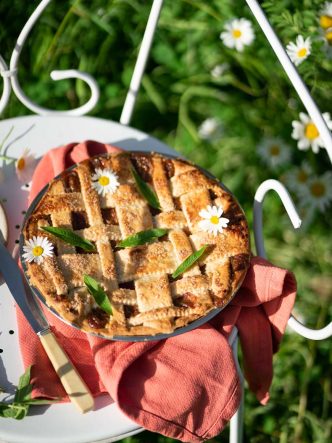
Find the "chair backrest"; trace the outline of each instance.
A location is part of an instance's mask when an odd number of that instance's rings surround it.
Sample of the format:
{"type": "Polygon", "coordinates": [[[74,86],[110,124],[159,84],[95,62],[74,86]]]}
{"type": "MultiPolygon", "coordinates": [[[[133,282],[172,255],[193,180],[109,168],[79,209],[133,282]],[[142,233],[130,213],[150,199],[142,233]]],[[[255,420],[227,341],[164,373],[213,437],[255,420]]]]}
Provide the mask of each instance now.
{"type": "MultiPolygon", "coordinates": [[[[256,0],[245,0],[260,26],[296,91],[299,97],[318,129],[324,142],[327,152],[332,164],[332,135],[319,109],[294,65],[290,59],[286,51],[268,20],[259,4],[256,0]]],[[[262,205],[265,194],[270,190],[276,191],[280,197],[290,218],[295,229],[299,228],[301,224],[301,220],[297,212],[294,204],[289,194],[284,186],[276,180],[267,180],[260,185],[256,192],[254,203],[254,232],[257,254],[263,257],[266,257],[263,238],[262,211],[262,205]]],[[[332,336],[332,322],[322,329],[314,330],[305,326],[291,316],[288,325],[300,335],[306,338],[320,340],[332,336]]]]}
{"type": "MultiPolygon", "coordinates": [[[[98,85],[91,75],[77,70],[51,71],[51,79],[58,80],[73,78],[77,78],[86,82],[91,90],[91,96],[87,103],[77,108],[66,111],[56,111],[41,107],[25,95],[18,81],[18,67],[20,55],[25,42],[32,28],[50,2],[52,0],[42,0],[24,26],[18,38],[10,60],[9,69],[4,59],[0,55],[0,72],[4,82],[3,94],[0,100],[0,115],[6,106],[12,90],[20,101],[29,109],[39,115],[48,115],[59,114],[71,116],[81,116],[91,111],[98,101],[99,95],[98,85]]],[[[332,137],[329,129],[321,113],[306,86],[260,6],[256,0],[246,0],[246,1],[272,48],[298,94],[300,99],[317,127],[325,145],[327,152],[332,164],[332,137]]],[[[153,0],[149,16],[122,112],[120,119],[121,124],[126,125],[130,123],[141,82],[157,26],[159,17],[164,0],[153,0]]],[[[262,205],[265,194],[270,190],[277,191],[286,209],[295,228],[300,227],[301,221],[291,198],[284,186],[276,180],[268,180],[261,184],[256,193],[254,204],[254,230],[257,254],[266,257],[263,239],[262,212],[262,205]]],[[[305,327],[292,316],[289,323],[296,332],[305,337],[313,339],[321,339],[332,335],[332,322],[323,329],[315,331],[305,327]]]]}
{"type": "MultiPolygon", "coordinates": [[[[35,10],[29,18],[18,37],[10,60],[9,69],[4,59],[0,56],[0,73],[3,78],[4,84],[3,92],[0,102],[0,115],[8,104],[10,96],[12,90],[21,103],[36,114],[43,115],[56,115],[81,116],[86,114],[94,108],[98,101],[99,97],[99,88],[97,83],[91,75],[74,69],[68,70],[53,70],[50,75],[53,80],[60,80],[73,78],[80,79],[88,84],[91,92],[91,97],[85,104],[77,108],[66,111],[57,111],[40,106],[27,97],[21,87],[18,78],[18,68],[20,56],[26,40],[34,25],[40,17],[43,12],[52,0],[42,0],[35,10]]],[[[163,0],[154,0],[150,12],[140,49],[132,76],[129,88],[120,119],[120,124],[129,125],[132,116],[136,100],[156,29],[161,9],[163,4],[163,0]]]]}

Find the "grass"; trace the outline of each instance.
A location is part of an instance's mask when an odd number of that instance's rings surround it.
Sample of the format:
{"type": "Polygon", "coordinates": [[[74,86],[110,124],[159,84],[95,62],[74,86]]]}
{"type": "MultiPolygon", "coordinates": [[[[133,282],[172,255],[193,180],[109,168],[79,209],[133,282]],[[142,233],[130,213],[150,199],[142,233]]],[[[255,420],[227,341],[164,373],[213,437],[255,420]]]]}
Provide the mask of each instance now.
{"type": "MultiPolygon", "coordinates": [[[[238,198],[252,227],[252,203],[257,185],[267,178],[283,179],[285,173],[306,160],[317,175],[329,169],[329,161],[324,149],[316,156],[310,151],[300,153],[291,137],[291,123],[304,109],[255,23],[256,38],[252,46],[242,53],[224,48],[219,38],[224,23],[233,16],[252,18],[241,2],[223,1],[180,0],[175,2],[166,1],[138,99],[132,125],[161,139],[195,162],[209,170],[227,185],[238,198]],[[256,149],[261,139],[267,136],[280,136],[290,147],[292,160],[277,170],[268,167],[261,160],[256,149]],[[221,134],[217,140],[201,140],[198,129],[203,120],[212,116],[220,122],[221,134]],[[224,75],[216,79],[211,76],[210,70],[220,62],[229,65],[224,75]]],[[[50,4],[33,30],[21,57],[19,76],[26,94],[41,105],[56,109],[67,109],[81,105],[88,99],[88,88],[80,81],[52,81],[49,77],[50,70],[74,68],[86,71],[95,77],[101,89],[101,99],[91,115],[113,120],[119,119],[151,3],[125,0],[59,1],[50,4]]],[[[326,443],[332,440],[331,402],[332,398],[331,375],[332,350],[329,341],[315,342],[306,340],[288,330],[274,362],[275,373],[269,406],[261,407],[250,392],[246,391],[245,440],[252,443],[269,442],[305,442],[326,443]]],[[[277,197],[269,194],[264,207],[266,248],[271,262],[295,271],[300,291],[296,303],[296,312],[311,327],[318,328],[330,321],[332,312],[331,281],[331,211],[315,212],[304,228],[295,233],[277,197]]],[[[298,68],[322,111],[332,111],[331,62],[323,52],[318,21],[322,1],[295,1],[262,2],[285,45],[299,33],[313,38],[312,55],[298,68]]],[[[23,3],[18,0],[3,0],[0,5],[0,15],[6,18],[6,25],[0,28],[1,55],[8,61],[18,33],[38,2],[23,3]]],[[[172,440],[156,434],[145,432],[122,442],[168,442],[172,440]]],[[[13,96],[2,118],[27,114],[27,110],[13,96]]],[[[227,431],[210,441],[227,442],[227,431]]]]}

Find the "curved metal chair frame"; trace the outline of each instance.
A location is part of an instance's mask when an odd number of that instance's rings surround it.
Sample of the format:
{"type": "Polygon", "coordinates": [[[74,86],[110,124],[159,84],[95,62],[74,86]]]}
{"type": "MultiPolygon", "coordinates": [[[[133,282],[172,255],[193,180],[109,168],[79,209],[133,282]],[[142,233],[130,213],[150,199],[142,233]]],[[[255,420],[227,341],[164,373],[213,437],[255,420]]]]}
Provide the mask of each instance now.
{"type": "MultiPolygon", "coordinates": [[[[75,70],[52,71],[50,75],[53,80],[59,80],[71,78],[78,78],[86,82],[91,91],[91,97],[83,106],[67,111],[56,111],[41,107],[25,95],[19,83],[17,74],[20,55],[25,42],[32,28],[51,0],[42,0],[25,25],[18,38],[10,60],[9,69],[3,58],[0,55],[0,71],[4,84],[2,96],[0,100],[0,115],[6,106],[12,90],[18,99],[29,109],[38,115],[59,115],[78,116],[85,115],[94,108],[99,98],[99,89],[97,83],[89,74],[75,70]]],[[[332,136],[319,109],[272,27],[259,4],[256,0],[245,0],[248,5],[295,89],[308,112],[318,129],[324,142],[329,158],[332,163],[332,136]]],[[[145,31],[119,122],[124,125],[129,125],[132,117],[137,96],[156,29],[164,0],[153,0],[145,31]]],[[[263,236],[262,207],[265,195],[271,190],[277,192],[292,223],[295,230],[301,226],[301,220],[292,199],[284,185],[276,180],[266,180],[257,189],[254,200],[254,235],[257,254],[266,258],[263,236]]],[[[302,324],[292,315],[287,323],[293,330],[303,337],[314,340],[321,340],[332,336],[332,322],[322,329],[316,330],[311,329],[302,324]]],[[[237,412],[232,418],[230,424],[230,443],[238,443],[242,442],[243,412],[244,406],[243,400],[237,412]]],[[[232,348],[239,373],[243,383],[243,376],[237,359],[238,333],[235,327],[229,338],[229,342],[232,348]]]]}

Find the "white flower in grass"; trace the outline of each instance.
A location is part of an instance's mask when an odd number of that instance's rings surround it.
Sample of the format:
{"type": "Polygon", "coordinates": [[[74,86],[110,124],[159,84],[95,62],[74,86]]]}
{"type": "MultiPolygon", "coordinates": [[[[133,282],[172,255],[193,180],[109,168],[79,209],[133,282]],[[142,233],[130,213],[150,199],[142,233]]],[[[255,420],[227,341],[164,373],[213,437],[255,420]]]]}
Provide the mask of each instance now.
{"type": "Polygon", "coordinates": [[[325,2],[320,12],[320,26],[324,29],[332,28],[332,2],[325,2]]]}
{"type": "Polygon", "coordinates": [[[300,167],[292,169],[285,174],[285,182],[288,188],[296,192],[298,192],[300,188],[308,186],[307,185],[308,181],[312,175],[313,171],[311,167],[307,162],[303,162],[300,167]]]}
{"type": "Polygon", "coordinates": [[[262,140],[257,149],[264,163],[271,167],[273,169],[278,168],[278,167],[288,163],[291,157],[290,152],[290,148],[279,138],[267,138],[262,140]]]}
{"type": "Polygon", "coordinates": [[[286,49],[289,56],[293,63],[297,66],[303,62],[310,54],[311,48],[311,38],[309,37],[305,38],[307,39],[302,38],[304,37],[300,35],[296,37],[296,42],[291,42],[287,45],[286,49]]]}
{"type": "Polygon", "coordinates": [[[242,52],[245,46],[249,46],[253,42],[255,35],[252,27],[252,23],[248,20],[244,18],[234,19],[226,23],[224,27],[224,31],[220,34],[220,38],[223,42],[223,44],[229,48],[235,48],[237,51],[242,52]]]}
{"type": "Polygon", "coordinates": [[[229,223],[229,219],[221,217],[223,213],[222,207],[218,206],[212,206],[208,205],[207,208],[200,210],[199,214],[204,220],[199,221],[198,225],[200,229],[214,235],[215,236],[219,233],[223,233],[223,228],[227,228],[227,224],[229,223]]]}
{"type": "Polygon", "coordinates": [[[30,182],[36,165],[37,161],[33,154],[31,154],[29,149],[25,149],[22,154],[16,161],[15,165],[16,171],[17,176],[20,181],[26,183],[30,182]]]}
{"type": "Polygon", "coordinates": [[[103,169],[97,168],[94,175],[92,177],[92,185],[95,190],[104,197],[108,193],[114,193],[119,185],[118,176],[110,169],[103,169]]]}
{"type": "MultiPolygon", "coordinates": [[[[304,113],[299,113],[300,121],[293,121],[292,124],[293,127],[292,138],[298,141],[297,145],[299,150],[307,150],[311,147],[314,153],[318,153],[320,147],[324,147],[324,143],[316,126],[308,115],[304,113]]],[[[328,112],[325,112],[323,116],[328,128],[332,130],[332,121],[328,112]]]]}
{"type": "Polygon", "coordinates": [[[223,63],[215,66],[213,68],[210,72],[211,76],[215,79],[217,79],[221,77],[229,68],[229,64],[227,63],[223,63]]]}
{"type": "Polygon", "coordinates": [[[23,258],[29,262],[35,262],[38,264],[42,263],[45,257],[49,257],[53,255],[53,251],[54,245],[45,237],[39,236],[35,236],[31,239],[26,241],[25,245],[23,247],[24,253],[23,258]]]}
{"type": "Polygon", "coordinates": [[[332,58],[332,2],[326,2],[320,12],[320,16],[319,21],[321,29],[321,39],[324,43],[322,50],[324,51],[327,58],[332,58]]]}
{"type": "Polygon", "coordinates": [[[215,118],[209,118],[205,120],[204,120],[198,129],[198,133],[201,139],[206,140],[214,140],[218,139],[221,135],[222,131],[222,128],[220,122],[215,118]]]}
{"type": "Polygon", "coordinates": [[[318,209],[322,212],[331,204],[332,200],[332,172],[327,170],[323,175],[310,178],[306,186],[299,189],[299,197],[303,206],[306,206],[311,208],[318,209]]]}
{"type": "Polygon", "coordinates": [[[323,51],[324,51],[327,58],[331,59],[332,57],[332,28],[330,28],[324,32],[323,40],[324,42],[323,51]]]}

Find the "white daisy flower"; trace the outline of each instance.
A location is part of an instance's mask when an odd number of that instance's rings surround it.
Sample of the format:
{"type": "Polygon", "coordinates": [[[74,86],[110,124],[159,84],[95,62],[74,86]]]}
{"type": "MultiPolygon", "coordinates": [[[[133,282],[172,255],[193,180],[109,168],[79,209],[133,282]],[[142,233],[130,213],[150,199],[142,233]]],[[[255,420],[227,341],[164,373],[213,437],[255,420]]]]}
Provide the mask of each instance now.
{"type": "MultiPolygon", "coordinates": [[[[329,47],[332,47],[332,27],[330,28],[325,32],[324,37],[326,42],[329,47]]],[[[332,18],[331,19],[332,21],[332,18]]]]}
{"type": "Polygon", "coordinates": [[[313,171],[311,167],[307,162],[303,162],[300,167],[295,168],[289,171],[285,175],[285,182],[288,188],[293,191],[298,192],[300,188],[307,186],[308,181],[313,174],[313,171]]]}
{"type": "Polygon", "coordinates": [[[24,253],[23,258],[29,262],[35,262],[38,264],[42,263],[45,257],[49,257],[53,255],[53,250],[54,246],[46,237],[38,236],[33,236],[32,239],[26,241],[25,246],[23,246],[24,253]]]}
{"type": "Polygon", "coordinates": [[[18,179],[22,182],[27,183],[31,180],[37,161],[37,160],[31,152],[30,154],[30,149],[26,148],[23,152],[23,154],[16,160],[15,164],[16,172],[18,179]]]}
{"type": "Polygon", "coordinates": [[[321,11],[320,12],[320,26],[324,29],[332,28],[332,2],[325,2],[321,11]]]}
{"type": "Polygon", "coordinates": [[[262,140],[257,149],[264,163],[271,167],[273,169],[278,168],[278,167],[288,163],[290,159],[291,155],[289,146],[284,143],[280,138],[267,138],[262,140]]]}
{"type": "Polygon", "coordinates": [[[198,133],[201,139],[206,140],[215,140],[221,137],[222,129],[220,122],[215,118],[209,118],[205,120],[204,120],[198,129],[198,133]]]}
{"type": "Polygon", "coordinates": [[[324,43],[323,48],[322,48],[325,53],[326,58],[331,59],[332,57],[332,27],[331,27],[324,32],[322,38],[324,43]]]}
{"type": "Polygon", "coordinates": [[[229,219],[221,217],[223,213],[222,207],[218,206],[212,206],[208,205],[207,208],[200,210],[199,214],[204,220],[199,221],[198,225],[200,229],[214,235],[215,236],[219,233],[223,233],[223,228],[227,228],[227,224],[229,223],[229,219]]]}
{"type": "Polygon", "coordinates": [[[303,187],[299,190],[299,196],[303,205],[313,208],[318,209],[322,212],[331,204],[332,200],[332,172],[327,170],[323,175],[310,178],[308,182],[307,186],[303,187]]]}
{"type": "Polygon", "coordinates": [[[326,30],[321,29],[319,40],[321,40],[323,43],[321,49],[327,59],[332,59],[332,28],[330,28],[326,30]]]}
{"type": "Polygon", "coordinates": [[[291,42],[287,45],[286,49],[289,56],[293,63],[297,66],[299,65],[310,55],[311,51],[311,38],[309,37],[305,38],[307,39],[302,38],[304,37],[300,35],[296,37],[296,42],[291,42]]]}
{"type": "MultiPolygon", "coordinates": [[[[314,153],[318,153],[320,147],[324,147],[324,143],[322,139],[316,126],[308,115],[304,113],[299,113],[300,121],[293,121],[292,124],[293,127],[292,138],[298,141],[297,145],[299,150],[307,150],[311,147],[314,153]]],[[[323,117],[328,127],[328,128],[332,130],[332,121],[328,112],[323,113],[323,117]]]]}
{"type": "Polygon", "coordinates": [[[229,68],[229,64],[227,63],[223,63],[215,66],[213,68],[210,72],[211,76],[216,79],[220,78],[229,68]]]}
{"type": "Polygon", "coordinates": [[[234,19],[226,23],[224,27],[224,32],[220,33],[220,38],[225,46],[229,48],[235,48],[237,51],[242,52],[245,46],[249,46],[253,41],[255,37],[254,31],[252,27],[252,23],[248,20],[244,18],[234,19]]]}
{"type": "Polygon", "coordinates": [[[104,197],[108,193],[114,193],[119,185],[118,176],[110,169],[103,169],[97,168],[94,175],[92,177],[92,185],[95,190],[104,197]]]}

